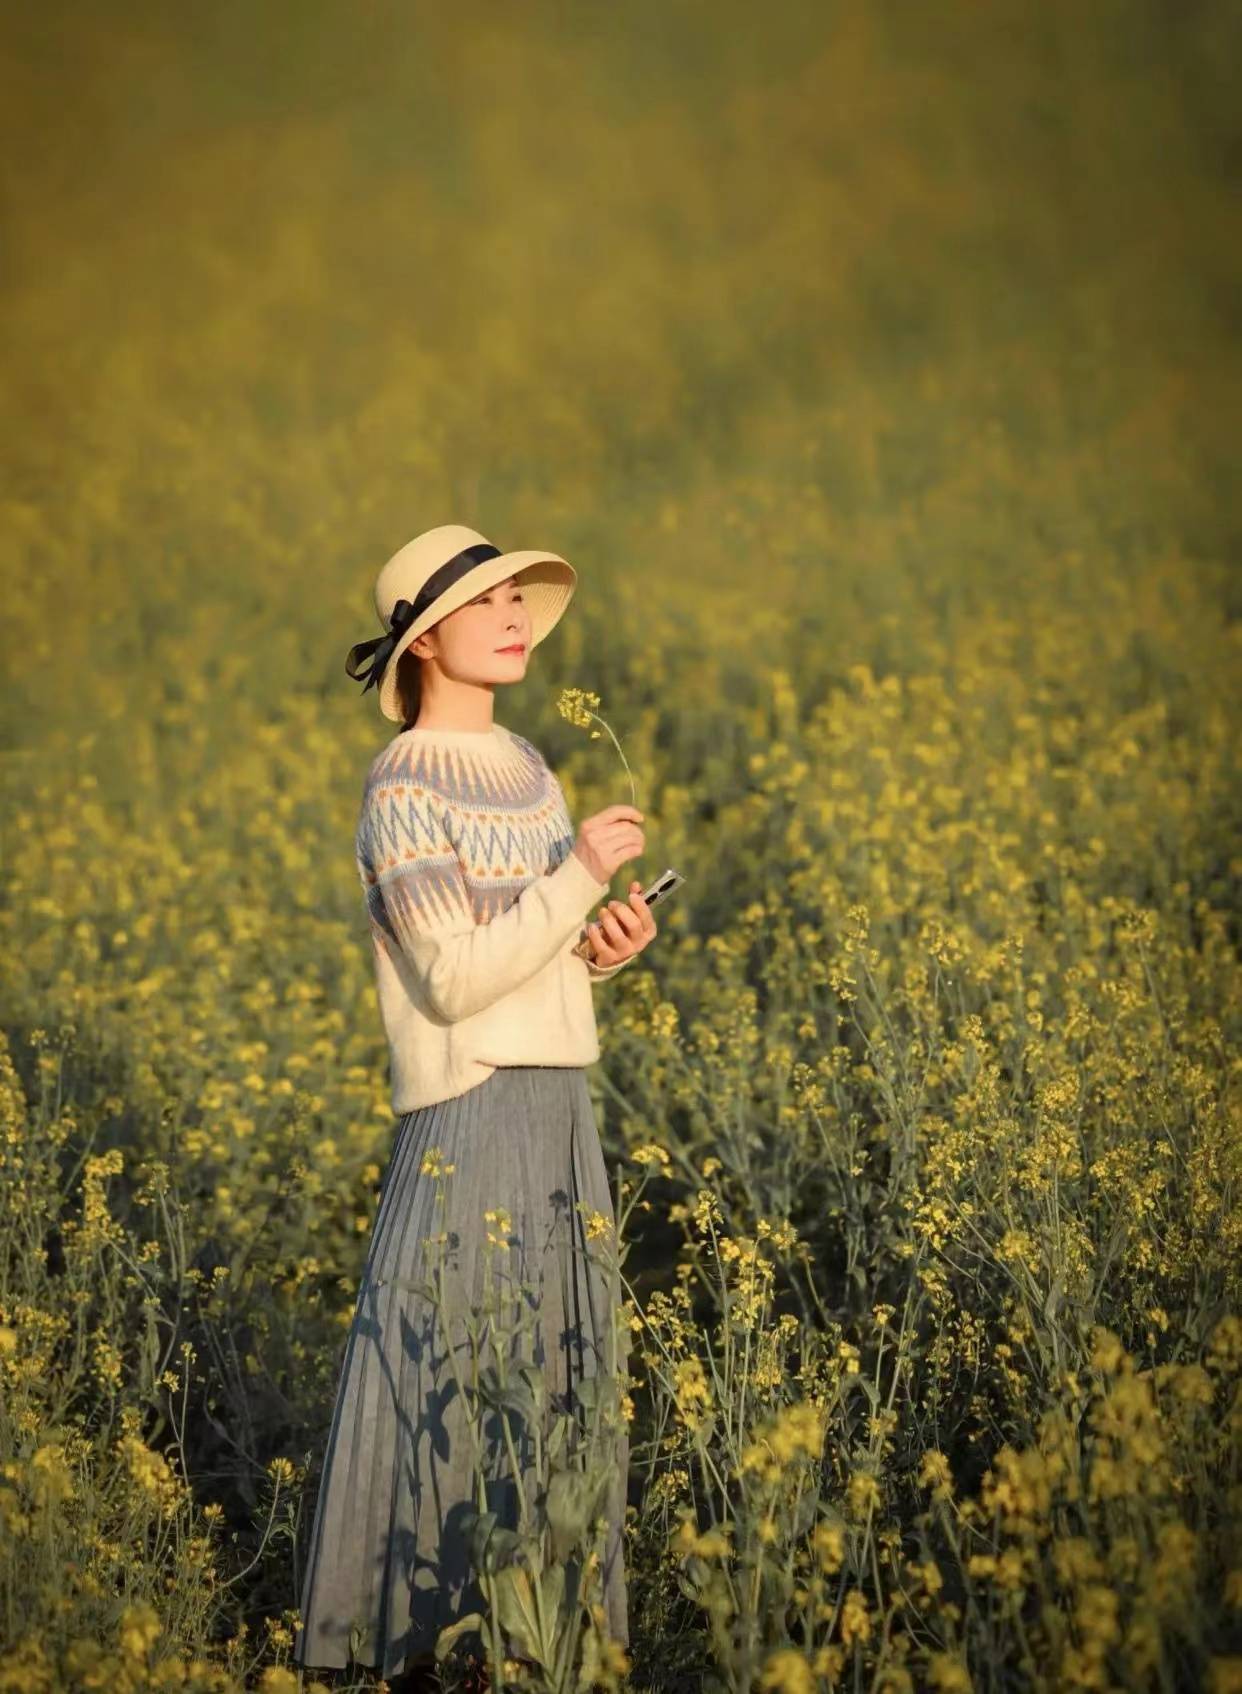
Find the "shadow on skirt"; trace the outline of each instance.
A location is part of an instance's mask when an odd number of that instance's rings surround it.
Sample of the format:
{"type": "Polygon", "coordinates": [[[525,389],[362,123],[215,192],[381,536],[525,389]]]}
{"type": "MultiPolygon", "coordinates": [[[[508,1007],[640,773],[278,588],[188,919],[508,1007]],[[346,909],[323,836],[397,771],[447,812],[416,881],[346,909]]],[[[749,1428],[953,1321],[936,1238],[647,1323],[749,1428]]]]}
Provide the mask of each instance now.
{"type": "MultiPolygon", "coordinates": [[[[446,1356],[445,1327],[425,1289],[439,1252],[456,1312],[503,1288],[507,1311],[525,1311],[521,1356],[541,1366],[553,1406],[569,1407],[575,1383],[604,1371],[615,1296],[586,1230],[590,1214],[614,1215],[585,1072],[581,1067],[503,1066],[464,1094],[399,1117],[344,1356],[322,1470],[293,1653],[294,1664],[333,1669],[356,1663],[391,1678],[416,1656],[430,1652],[442,1626],[486,1606],[471,1573],[463,1520],[476,1501],[475,1474],[464,1406],[446,1356]],[[434,1149],[455,1169],[439,1183],[421,1167],[434,1149]],[[499,1208],[508,1216],[485,1221],[485,1212],[499,1208]],[[486,1250],[489,1232],[506,1243],[486,1250]]],[[[622,1539],[628,1443],[620,1435],[610,1489],[603,1595],[610,1634],[628,1645],[622,1539]]],[[[492,1419],[495,1478],[488,1484],[488,1505],[508,1527],[517,1528],[516,1490],[492,1419]]],[[[454,1327],[457,1370],[469,1381],[469,1351],[462,1331],[454,1327]]]]}

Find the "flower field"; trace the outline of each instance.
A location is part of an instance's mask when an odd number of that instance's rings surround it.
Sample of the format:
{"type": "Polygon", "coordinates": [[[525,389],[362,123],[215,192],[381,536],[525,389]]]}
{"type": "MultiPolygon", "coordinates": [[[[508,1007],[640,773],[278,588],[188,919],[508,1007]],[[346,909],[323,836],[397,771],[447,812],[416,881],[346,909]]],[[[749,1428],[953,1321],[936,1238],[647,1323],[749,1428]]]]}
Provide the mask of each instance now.
{"type": "MultiPolygon", "coordinates": [[[[9,194],[2,574],[7,654],[0,713],[0,1692],[374,1688],[364,1671],[299,1678],[289,1659],[320,1455],[393,1125],[352,836],[367,763],[394,728],[344,674],[345,651],[374,629],[372,576],[396,545],[434,522],[468,522],[504,548],[548,545],[581,571],[574,604],[495,715],[544,750],[578,818],[632,792],[617,751],[556,711],[564,688],[595,692],[633,770],[649,848],[635,875],[685,874],[643,959],[594,991],[604,1055],[588,1072],[617,1201],[588,1231],[624,1277],[630,1650],[566,1597],[565,1561],[591,1555],[590,1452],[562,1449],[536,1584],[560,1622],[536,1642],[514,1566],[488,1628],[506,1687],[708,1694],[1242,1690],[1242,1126],[1238,893],[1242,873],[1238,237],[1225,212],[1239,134],[1224,67],[1242,44],[1229,9],[1015,4],[932,15],[906,6],[600,10],[317,6],[103,13],[69,0],[55,73],[32,23],[16,43],[5,123],[41,140],[9,194]]],[[[506,1195],[487,1216],[503,1255],[506,1195]]]]}

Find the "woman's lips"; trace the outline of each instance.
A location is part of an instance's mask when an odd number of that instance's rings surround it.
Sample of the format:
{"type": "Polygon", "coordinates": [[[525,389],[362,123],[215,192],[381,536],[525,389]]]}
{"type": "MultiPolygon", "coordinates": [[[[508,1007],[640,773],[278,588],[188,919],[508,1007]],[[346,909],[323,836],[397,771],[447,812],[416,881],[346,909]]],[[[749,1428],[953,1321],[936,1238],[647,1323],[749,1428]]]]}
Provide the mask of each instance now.
{"type": "Polygon", "coordinates": [[[517,643],[497,650],[503,653],[517,653],[526,651],[525,644],[517,643]]]}

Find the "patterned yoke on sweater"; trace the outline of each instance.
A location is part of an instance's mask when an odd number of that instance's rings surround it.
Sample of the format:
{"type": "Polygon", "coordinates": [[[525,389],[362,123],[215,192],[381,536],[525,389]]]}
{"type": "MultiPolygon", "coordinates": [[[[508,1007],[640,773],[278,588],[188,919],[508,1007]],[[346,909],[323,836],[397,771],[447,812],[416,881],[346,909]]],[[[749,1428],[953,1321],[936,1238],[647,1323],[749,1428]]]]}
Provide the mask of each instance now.
{"type": "Polygon", "coordinates": [[[497,724],[487,732],[402,731],[379,753],[367,774],[356,839],[356,857],[369,915],[379,1003],[390,1052],[393,1110],[398,1114],[460,1094],[499,1066],[521,1064],[589,1065],[600,1056],[592,989],[634,961],[603,968],[574,954],[585,920],[610,892],[573,851],[575,832],[559,781],[533,743],[497,724]]]}

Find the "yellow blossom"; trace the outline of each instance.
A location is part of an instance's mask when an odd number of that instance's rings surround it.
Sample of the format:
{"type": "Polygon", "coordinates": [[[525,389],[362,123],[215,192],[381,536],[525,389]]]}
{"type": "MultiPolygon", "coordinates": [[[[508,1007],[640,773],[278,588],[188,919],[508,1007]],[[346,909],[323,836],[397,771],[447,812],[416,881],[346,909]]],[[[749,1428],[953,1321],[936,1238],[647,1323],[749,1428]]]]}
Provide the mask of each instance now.
{"type": "Polygon", "coordinates": [[[557,710],[566,720],[580,727],[590,727],[593,715],[593,709],[600,704],[600,698],[598,694],[578,688],[566,687],[561,690],[556,701],[557,710]]]}
{"type": "Polygon", "coordinates": [[[848,1647],[856,1641],[865,1641],[871,1637],[872,1621],[865,1597],[860,1589],[856,1587],[850,1589],[845,1598],[839,1622],[841,1642],[848,1647]]]}
{"type": "Polygon", "coordinates": [[[874,1473],[866,1470],[858,1470],[851,1476],[847,1489],[847,1496],[852,1512],[859,1517],[863,1517],[877,1506],[880,1500],[880,1485],[874,1473]]]}
{"type": "Polygon", "coordinates": [[[691,1432],[699,1428],[711,1401],[711,1387],[700,1359],[694,1355],[677,1362],[674,1368],[674,1398],[679,1419],[691,1432]]]}
{"type": "Polygon", "coordinates": [[[826,1574],[833,1574],[840,1569],[844,1557],[845,1545],[845,1530],[842,1524],[821,1519],[816,1525],[811,1537],[811,1545],[816,1554],[820,1569],[826,1574]]]}
{"type": "Polygon", "coordinates": [[[937,1449],[929,1448],[922,1455],[919,1466],[918,1479],[921,1486],[931,1489],[933,1499],[946,1500],[952,1497],[953,1489],[952,1477],[947,1457],[937,1449]]]}
{"type": "Polygon", "coordinates": [[[596,1240],[605,1238],[611,1235],[613,1228],[613,1220],[606,1214],[596,1209],[589,1208],[584,1211],[585,1225],[585,1233],[588,1240],[596,1240]]]}
{"type": "Polygon", "coordinates": [[[117,1635],[118,1643],[125,1655],[131,1659],[144,1660],[161,1633],[162,1626],[158,1615],[149,1603],[141,1601],[124,1608],[118,1624],[117,1635]]]}
{"type": "Polygon", "coordinates": [[[643,1166],[658,1165],[662,1171],[668,1171],[672,1163],[671,1155],[659,1144],[653,1142],[644,1144],[634,1149],[630,1156],[633,1162],[643,1166]]]}
{"type": "Polygon", "coordinates": [[[816,1694],[816,1680],[810,1664],[804,1656],[794,1648],[774,1650],[765,1660],[759,1683],[760,1689],[778,1694],[816,1694]]]}
{"type": "Polygon", "coordinates": [[[959,1657],[950,1652],[933,1652],[929,1657],[927,1669],[930,1686],[940,1694],[973,1694],[973,1682],[965,1665],[959,1657]]]}
{"type": "Polygon", "coordinates": [[[420,1166],[420,1173],[434,1177],[448,1176],[455,1171],[455,1163],[445,1163],[443,1150],[438,1147],[427,1148],[420,1166]]]}
{"type": "Polygon", "coordinates": [[[700,1533],[694,1521],[693,1513],[683,1510],[678,1529],[674,1532],[671,1543],[674,1550],[682,1556],[696,1555],[703,1558],[725,1558],[729,1555],[731,1526],[727,1524],[714,1526],[700,1533]]]}
{"type": "Polygon", "coordinates": [[[508,1246],[512,1228],[512,1220],[508,1211],[502,1207],[485,1210],[484,1217],[487,1243],[492,1246],[503,1247],[508,1246]]]}

